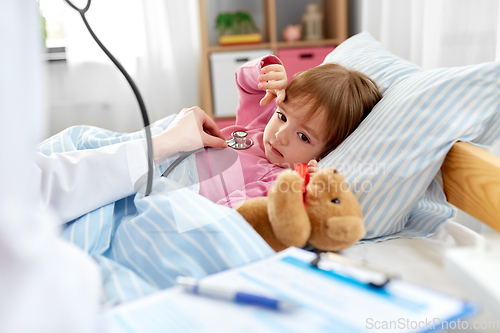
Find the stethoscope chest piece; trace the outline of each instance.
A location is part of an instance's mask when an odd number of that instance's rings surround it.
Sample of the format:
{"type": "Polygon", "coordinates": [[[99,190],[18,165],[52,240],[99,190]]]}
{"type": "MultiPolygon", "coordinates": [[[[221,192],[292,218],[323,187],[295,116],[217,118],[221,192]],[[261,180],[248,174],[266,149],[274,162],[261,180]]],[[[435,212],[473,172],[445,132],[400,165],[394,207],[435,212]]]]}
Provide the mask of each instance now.
{"type": "Polygon", "coordinates": [[[248,134],[246,131],[244,131],[238,130],[240,131],[236,131],[232,132],[232,138],[226,141],[228,145],[228,146],[234,149],[246,149],[250,148],[253,144],[253,141],[249,138],[247,138],[248,134]]]}

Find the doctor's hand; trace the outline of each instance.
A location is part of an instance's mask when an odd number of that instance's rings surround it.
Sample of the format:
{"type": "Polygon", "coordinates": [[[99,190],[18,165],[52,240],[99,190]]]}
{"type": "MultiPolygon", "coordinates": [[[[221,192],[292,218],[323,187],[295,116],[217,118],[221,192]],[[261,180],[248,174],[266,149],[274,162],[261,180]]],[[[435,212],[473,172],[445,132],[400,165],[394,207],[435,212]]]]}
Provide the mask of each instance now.
{"type": "Polygon", "coordinates": [[[285,90],[288,84],[286,72],[284,66],[277,64],[272,64],[262,68],[263,75],[258,76],[259,86],[258,84],[259,89],[266,89],[266,95],[262,98],[260,102],[260,106],[264,106],[268,104],[276,97],[276,105],[279,105],[285,100],[286,94],[285,90]]]}
{"type": "Polygon", "coordinates": [[[152,138],[154,159],[156,165],[157,164],[169,157],[179,152],[194,150],[202,147],[209,146],[215,148],[225,148],[227,145],[225,138],[216,124],[203,110],[196,106],[191,108],[181,110],[175,119],[164,132],[152,138]]]}

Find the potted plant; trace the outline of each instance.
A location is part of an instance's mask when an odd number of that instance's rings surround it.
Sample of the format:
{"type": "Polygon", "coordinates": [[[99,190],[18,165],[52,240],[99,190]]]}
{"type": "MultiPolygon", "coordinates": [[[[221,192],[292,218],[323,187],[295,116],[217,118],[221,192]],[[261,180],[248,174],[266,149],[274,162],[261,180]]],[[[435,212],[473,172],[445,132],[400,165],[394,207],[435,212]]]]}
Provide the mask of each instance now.
{"type": "Polygon", "coordinates": [[[249,13],[244,11],[237,11],[235,12],[223,12],[218,15],[216,21],[216,27],[219,32],[219,41],[221,45],[251,44],[256,43],[260,43],[262,39],[258,29],[249,13]]]}

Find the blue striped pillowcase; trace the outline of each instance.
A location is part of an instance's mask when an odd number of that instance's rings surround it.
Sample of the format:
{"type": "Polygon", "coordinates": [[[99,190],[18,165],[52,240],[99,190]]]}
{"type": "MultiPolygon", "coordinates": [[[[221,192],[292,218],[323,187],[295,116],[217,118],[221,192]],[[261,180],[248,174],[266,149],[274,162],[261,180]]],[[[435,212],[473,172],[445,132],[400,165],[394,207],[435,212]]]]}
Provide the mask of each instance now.
{"type": "Polygon", "coordinates": [[[456,141],[465,141],[486,146],[493,144],[500,136],[500,63],[487,63],[471,66],[425,70],[390,53],[368,33],[361,33],[348,39],[327,56],[324,63],[338,63],[346,67],[363,72],[375,80],[384,97],[351,136],[319,163],[320,167],[331,166],[342,172],[361,204],[367,229],[366,239],[379,240],[395,237],[428,236],[443,222],[455,216],[455,209],[447,203],[442,188],[442,180],[439,171],[446,154],[456,141]]]}

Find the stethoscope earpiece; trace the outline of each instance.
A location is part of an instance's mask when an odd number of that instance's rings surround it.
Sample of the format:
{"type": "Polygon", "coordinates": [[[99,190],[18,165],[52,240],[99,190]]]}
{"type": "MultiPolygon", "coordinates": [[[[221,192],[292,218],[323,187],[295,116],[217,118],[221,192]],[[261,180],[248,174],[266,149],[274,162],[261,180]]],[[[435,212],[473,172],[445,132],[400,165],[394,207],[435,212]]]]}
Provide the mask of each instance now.
{"type": "Polygon", "coordinates": [[[78,7],[74,4],[73,5],[73,1],[67,0],[65,0],[65,2],[78,12],[81,14],[85,14],[88,10],[90,6],[91,2],[91,0],[87,0],[87,2],[84,8],[83,9],[78,7]]]}
{"type": "Polygon", "coordinates": [[[232,138],[226,141],[229,147],[239,150],[243,149],[247,149],[251,147],[253,145],[253,141],[249,138],[247,138],[248,134],[246,131],[239,130],[237,131],[232,132],[232,138]]]}

